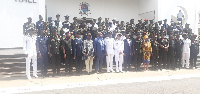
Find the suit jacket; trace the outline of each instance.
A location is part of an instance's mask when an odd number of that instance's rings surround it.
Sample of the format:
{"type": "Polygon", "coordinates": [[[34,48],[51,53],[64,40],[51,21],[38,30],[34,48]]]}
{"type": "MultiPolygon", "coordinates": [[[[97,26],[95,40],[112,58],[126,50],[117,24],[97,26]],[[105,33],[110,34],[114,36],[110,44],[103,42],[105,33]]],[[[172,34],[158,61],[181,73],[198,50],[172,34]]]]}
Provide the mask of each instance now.
{"type": "Polygon", "coordinates": [[[104,52],[104,48],[105,50],[104,45],[103,37],[101,40],[97,38],[95,38],[94,43],[94,51],[95,55],[99,56],[103,54],[104,52]],[[101,46],[103,45],[103,51],[101,47],[101,46]]]}
{"type": "Polygon", "coordinates": [[[82,39],[78,39],[76,38],[73,43],[73,47],[74,47],[73,51],[74,55],[78,56],[82,56],[83,47],[83,43],[82,39]]]}
{"type": "Polygon", "coordinates": [[[131,55],[132,54],[132,41],[129,39],[129,42],[128,42],[128,40],[126,39],[124,40],[124,54],[126,54],[126,55],[131,55]],[[130,42],[130,43],[129,43],[130,42]]]}

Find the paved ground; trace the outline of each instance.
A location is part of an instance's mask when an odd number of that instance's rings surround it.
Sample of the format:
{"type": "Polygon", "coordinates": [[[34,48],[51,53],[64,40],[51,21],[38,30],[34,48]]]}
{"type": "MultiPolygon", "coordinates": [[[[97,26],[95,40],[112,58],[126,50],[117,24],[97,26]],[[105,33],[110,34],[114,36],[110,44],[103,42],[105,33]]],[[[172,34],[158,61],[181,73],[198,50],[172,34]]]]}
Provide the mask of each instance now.
{"type": "MultiPolygon", "coordinates": [[[[151,91],[151,89],[156,87],[160,87],[155,89],[155,90],[159,89],[158,92],[150,92],[154,94],[159,93],[163,93],[167,94],[168,92],[167,91],[163,91],[165,88],[164,86],[167,85],[172,86],[172,87],[177,85],[173,84],[180,81],[178,80],[174,80],[167,82],[169,81],[165,81],[155,80],[159,82],[155,82],[156,83],[164,83],[161,86],[154,84],[154,82],[149,82],[148,77],[152,77],[150,81],[154,81],[154,79],[170,80],[176,78],[181,78],[179,79],[190,77],[200,77],[200,69],[192,70],[194,69],[183,69],[174,71],[174,70],[152,71],[146,71],[134,72],[134,71],[123,73],[108,73],[98,74],[86,75],[86,74],[79,76],[65,76],[64,73],[64,69],[62,69],[62,71],[61,76],[53,77],[51,77],[52,71],[51,73],[51,69],[49,69],[49,73],[50,77],[44,78],[40,77],[40,73],[38,74],[39,78],[34,78],[31,80],[27,80],[26,76],[25,75],[25,60],[24,55],[21,48],[18,48],[14,49],[0,49],[0,93],[4,93],[8,94],[13,93],[32,92],[32,94],[38,93],[41,94],[40,90],[45,92],[43,93],[49,94],[66,94],[65,92],[69,90],[68,94],[73,92],[77,93],[81,93],[81,92],[85,93],[88,91],[92,91],[88,93],[102,93],[98,90],[104,90],[107,94],[111,92],[112,91],[115,93],[123,93],[119,91],[122,91],[126,89],[128,90],[123,92],[129,93],[133,92],[135,94],[141,93],[145,93],[146,91],[151,91]],[[88,85],[88,83],[92,84],[92,82],[97,83],[99,84],[94,85],[88,85]],[[124,83],[118,84],[121,82],[127,82],[126,78],[127,79],[129,79],[129,83],[124,83]],[[139,82],[148,81],[146,82],[141,84],[137,83],[137,81],[139,82]],[[114,88],[108,88],[104,89],[104,87],[110,87],[112,86],[114,88]],[[98,86],[102,84],[107,86],[98,86]],[[51,90],[54,89],[56,88],[59,90],[51,90]],[[132,80],[136,81],[136,82],[132,82],[132,80]],[[114,85],[109,85],[111,84],[116,84],[114,85]],[[77,88],[79,87],[84,87],[82,88],[77,88]],[[80,91],[75,91],[78,89],[80,91]],[[68,89],[68,88],[72,88],[73,89],[68,89]],[[97,91],[96,88],[99,88],[97,91]],[[141,91],[145,91],[145,92],[141,92],[141,91]],[[104,83],[102,82],[107,81],[104,83]],[[36,92],[34,91],[40,91],[36,92]],[[153,78],[156,77],[158,78],[153,78]],[[140,80],[143,79],[142,81],[140,80]],[[83,83],[85,84],[80,84],[83,83]],[[59,88],[62,87],[64,88],[59,88]],[[88,88],[90,89],[85,89],[88,88]],[[117,90],[114,89],[116,88],[117,90]]],[[[193,84],[194,82],[199,83],[199,82],[198,78],[188,78],[190,79],[185,79],[181,80],[182,82],[187,81],[191,81],[187,83],[189,83],[193,84]]],[[[179,92],[177,93],[174,91],[170,92],[168,93],[176,94],[188,94],[188,92],[179,92]]],[[[183,86],[187,84],[185,83],[180,83],[181,90],[186,88],[183,86]]],[[[166,88],[167,89],[172,89],[167,87],[166,88]]],[[[200,63],[198,63],[199,67],[200,63]]],[[[105,72],[105,67],[104,70],[105,72]]],[[[194,86],[195,87],[195,83],[194,86]]]]}
{"type": "Polygon", "coordinates": [[[109,85],[91,86],[82,87],[63,89],[55,90],[41,91],[37,92],[25,93],[23,94],[199,94],[200,92],[200,86],[199,88],[200,82],[200,77],[196,78],[191,78],[175,80],[158,81],[144,82],[126,83],[109,85]]]}

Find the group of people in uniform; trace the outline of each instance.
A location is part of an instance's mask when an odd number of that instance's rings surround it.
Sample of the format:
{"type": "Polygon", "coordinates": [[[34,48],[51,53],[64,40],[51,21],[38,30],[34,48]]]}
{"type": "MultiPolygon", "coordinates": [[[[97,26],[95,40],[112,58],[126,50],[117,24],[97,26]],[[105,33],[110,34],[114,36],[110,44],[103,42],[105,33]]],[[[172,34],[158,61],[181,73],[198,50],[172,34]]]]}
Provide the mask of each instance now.
{"type": "Polygon", "coordinates": [[[102,68],[105,64],[107,67],[107,72],[125,72],[130,71],[133,67],[135,71],[139,71],[142,69],[141,65],[143,65],[144,71],[148,70],[149,63],[151,64],[153,70],[172,69],[180,69],[181,67],[190,68],[196,68],[197,56],[199,52],[199,44],[196,39],[197,36],[192,33],[192,29],[188,27],[190,25],[186,23],[184,29],[181,23],[176,23],[171,20],[171,25],[167,24],[167,19],[161,21],[155,22],[152,20],[143,19],[145,20],[140,19],[136,25],[133,18],[130,22],[126,22],[122,21],[120,22],[115,19],[109,22],[109,18],[105,18],[104,22],[101,18],[89,20],[85,17],[80,20],[76,17],[73,18],[73,22],[69,22],[69,15],[64,16],[66,21],[62,22],[60,20],[60,16],[58,13],[56,16],[56,20],[52,21],[52,17],[48,17],[48,22],[43,21],[43,17],[39,14],[39,20],[34,24],[31,17],[28,18],[28,22],[25,23],[23,27],[24,41],[24,46],[23,48],[26,55],[26,74],[28,79],[31,79],[30,72],[30,66],[33,65],[33,76],[37,78],[37,66],[40,67],[42,76],[46,77],[48,73],[47,69],[52,68],[53,76],[59,75],[61,66],[65,66],[65,70],[66,74],[73,74],[73,69],[75,64],[76,74],[81,75],[85,63],[87,73],[89,74],[93,73],[93,68],[95,69],[94,73],[103,73],[102,68]],[[93,60],[95,65],[93,67],[93,60]]]}

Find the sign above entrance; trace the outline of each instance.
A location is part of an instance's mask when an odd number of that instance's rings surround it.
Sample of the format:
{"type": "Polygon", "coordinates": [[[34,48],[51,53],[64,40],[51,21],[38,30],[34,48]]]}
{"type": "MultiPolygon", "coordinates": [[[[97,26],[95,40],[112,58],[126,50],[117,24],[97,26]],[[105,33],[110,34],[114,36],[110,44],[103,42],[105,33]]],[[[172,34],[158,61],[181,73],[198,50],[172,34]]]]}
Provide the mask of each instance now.
{"type": "Polygon", "coordinates": [[[80,16],[87,15],[88,17],[88,14],[91,14],[90,9],[90,5],[88,3],[84,2],[80,3],[79,7],[80,6],[79,10],[81,11],[78,13],[82,15],[80,16]]]}
{"type": "Polygon", "coordinates": [[[16,2],[20,2],[31,3],[37,3],[37,0],[15,0],[16,2]]]}

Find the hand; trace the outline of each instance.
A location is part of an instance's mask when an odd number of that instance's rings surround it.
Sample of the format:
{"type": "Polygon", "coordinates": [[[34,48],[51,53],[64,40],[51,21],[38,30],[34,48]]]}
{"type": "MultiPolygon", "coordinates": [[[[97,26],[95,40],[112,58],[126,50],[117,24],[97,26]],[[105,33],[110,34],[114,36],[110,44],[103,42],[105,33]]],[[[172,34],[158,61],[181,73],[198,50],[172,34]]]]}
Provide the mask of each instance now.
{"type": "Polygon", "coordinates": [[[134,51],[132,55],[133,55],[134,57],[135,53],[134,51]]]}
{"type": "Polygon", "coordinates": [[[105,55],[108,56],[107,52],[105,55]]]}
{"type": "Polygon", "coordinates": [[[28,57],[28,54],[26,54],[26,57],[28,57]]]}
{"type": "Polygon", "coordinates": [[[74,60],[76,57],[76,55],[74,55],[74,60]]]}
{"type": "Polygon", "coordinates": [[[64,58],[66,58],[66,54],[64,54],[64,58]]]}
{"type": "Polygon", "coordinates": [[[123,55],[126,56],[126,54],[123,55]]]}
{"type": "Polygon", "coordinates": [[[42,58],[42,56],[40,52],[39,53],[39,58],[42,58]]]}
{"type": "Polygon", "coordinates": [[[50,52],[49,54],[50,58],[52,55],[50,52]]]}

